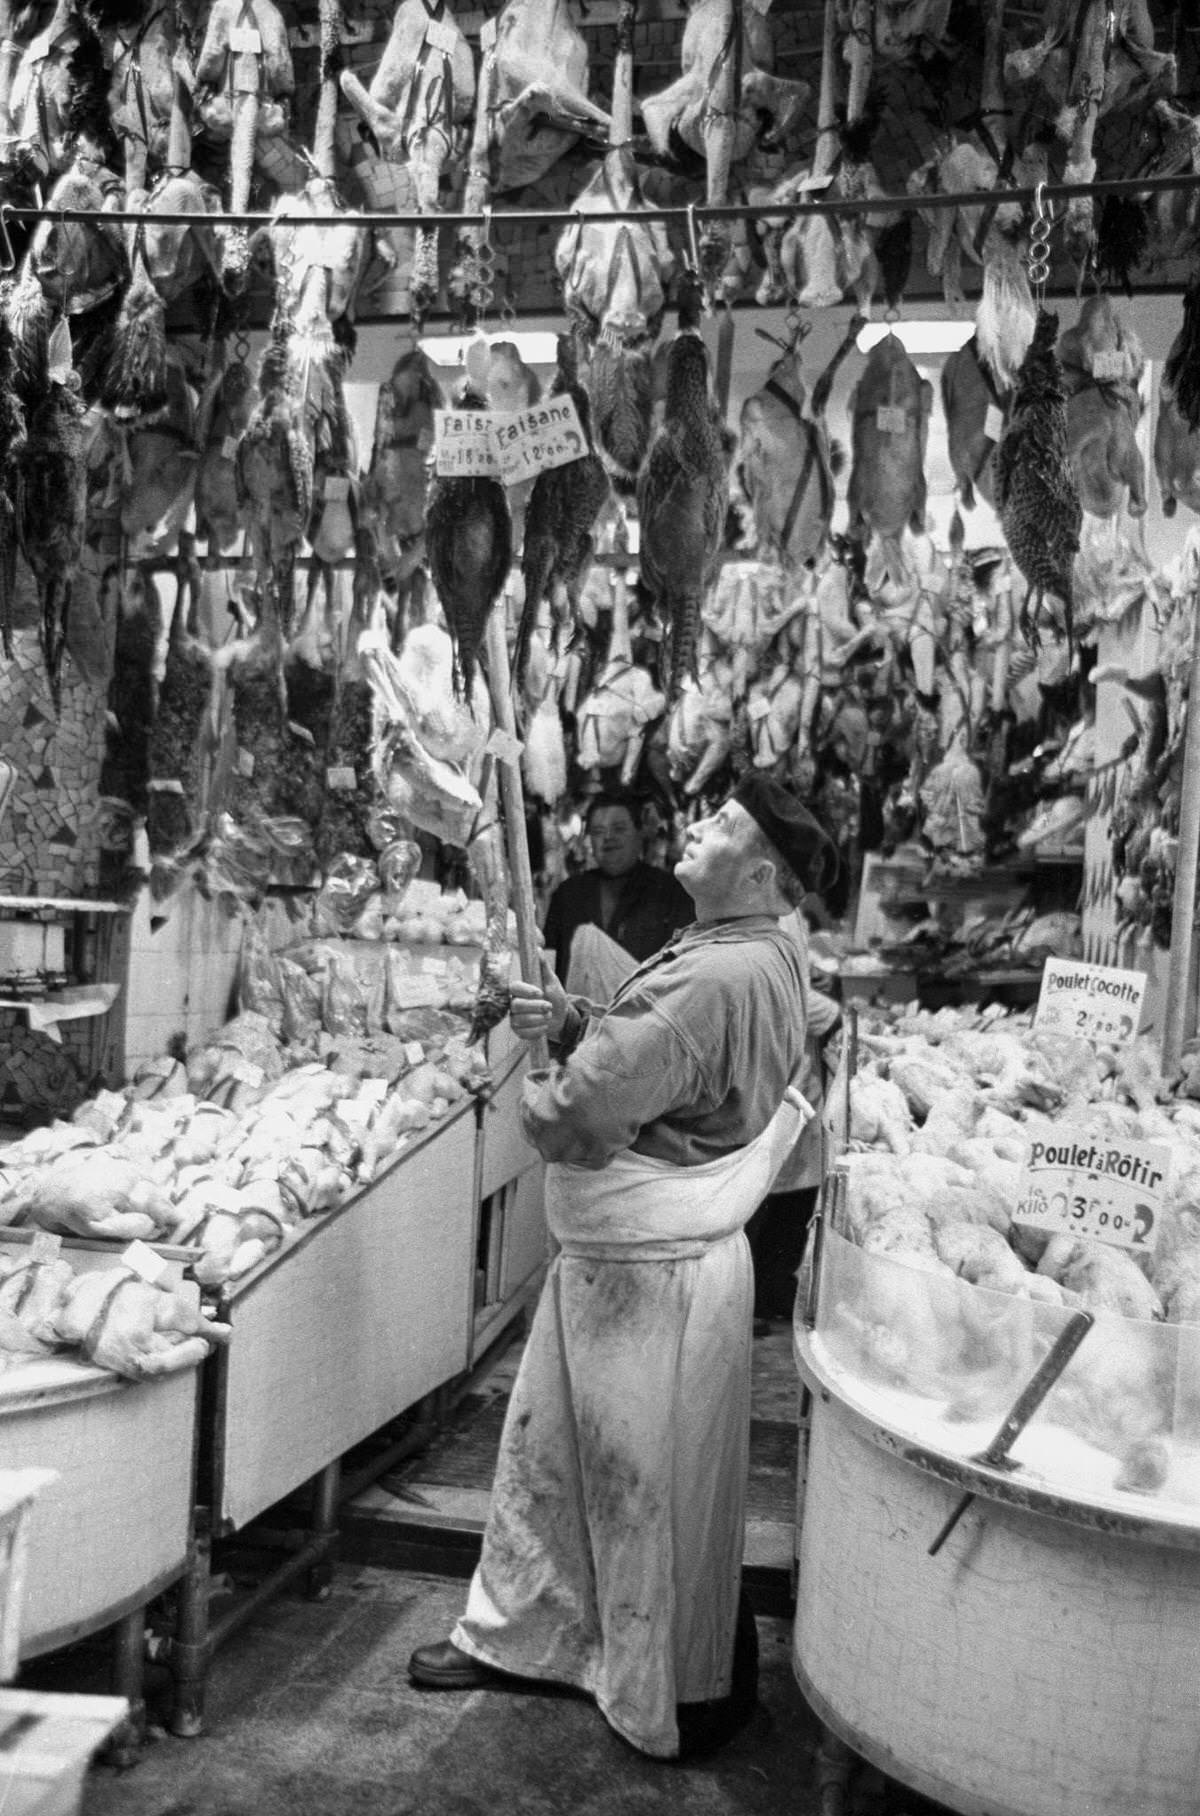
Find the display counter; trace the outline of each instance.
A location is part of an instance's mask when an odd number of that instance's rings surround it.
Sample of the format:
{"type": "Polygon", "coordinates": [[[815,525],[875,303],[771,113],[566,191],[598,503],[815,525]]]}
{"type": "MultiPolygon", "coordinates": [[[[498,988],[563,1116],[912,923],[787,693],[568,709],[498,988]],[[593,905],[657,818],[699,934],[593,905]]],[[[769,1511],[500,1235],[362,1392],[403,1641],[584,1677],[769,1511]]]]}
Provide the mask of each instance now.
{"type": "Polygon", "coordinates": [[[1194,1692],[1200,1671],[1200,1518],[1192,1494],[1200,1453],[1191,1440],[1192,1331],[1101,1317],[1013,1448],[1011,1469],[978,1460],[1050,1340],[1054,1309],[934,1277],[889,1256],[865,1254],[826,1228],[814,1324],[797,1323],[796,1360],[807,1395],[800,1496],[794,1662],[800,1688],[830,1732],[885,1773],[968,1816],[1194,1816],[1200,1759],[1194,1692]],[[1165,1476],[1141,1450],[1144,1485],[1137,1487],[1133,1432],[1152,1406],[1166,1457],[1165,1476]],[[929,1549],[967,1493],[976,1498],[935,1556],[929,1549]],[[1104,1391],[1108,1424],[1094,1401],[1104,1391]],[[949,1291],[955,1305],[932,1302],[949,1291]]]}

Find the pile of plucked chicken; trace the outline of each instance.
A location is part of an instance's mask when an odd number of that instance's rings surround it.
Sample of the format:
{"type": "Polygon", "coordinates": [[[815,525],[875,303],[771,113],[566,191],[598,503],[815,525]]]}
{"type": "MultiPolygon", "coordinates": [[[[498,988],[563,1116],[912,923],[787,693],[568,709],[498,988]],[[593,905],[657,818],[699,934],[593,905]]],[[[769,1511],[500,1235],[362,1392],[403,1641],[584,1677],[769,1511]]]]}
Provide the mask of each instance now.
{"type": "Polygon", "coordinates": [[[316,950],[308,969],[290,959],[292,995],[284,997],[280,971],[256,967],[252,998],[262,1007],[244,1009],[212,1038],[182,1059],[166,1056],[143,1067],[123,1091],[102,1091],[67,1120],[36,1130],[0,1152],[0,1225],[26,1225],[65,1236],[175,1243],[197,1251],[188,1271],[208,1291],[238,1280],[287,1241],[305,1219],[331,1211],[364,1186],[419,1132],[437,1121],[487,1077],[478,1046],[469,1045],[461,1015],[430,1000],[410,1008],[380,997],[387,1023],[367,1017],[367,998],[334,955],[316,950]]]}
{"type": "Polygon", "coordinates": [[[191,1368],[205,1359],[213,1345],[227,1340],[230,1330],[203,1305],[196,1282],[162,1282],[146,1278],[124,1262],[78,1272],[58,1249],[57,1239],[43,1239],[38,1247],[0,1254],[0,1372],[59,1356],[99,1367],[127,1379],[141,1381],[191,1368]]]}
{"type": "Polygon", "coordinates": [[[1192,1354],[1188,1341],[1159,1327],[1200,1325],[1200,1105],[1168,1088],[1146,1037],[1113,1049],[1031,1028],[1028,1017],[945,1009],[879,1015],[860,1031],[860,1066],[851,1080],[844,1233],[865,1251],[904,1265],[864,1270],[857,1304],[849,1294],[830,1314],[871,1378],[942,1401],[952,1421],[1002,1416],[1033,1369],[1060,1319],[1040,1308],[1087,1308],[1097,1317],[1074,1362],[1047,1402],[1047,1414],[1069,1434],[1115,1459],[1111,1488],[1200,1497],[1172,1478],[1177,1401],[1192,1354]],[[1051,1234],[1012,1220],[1031,1140],[1061,1139],[1070,1136],[1163,1144],[1170,1152],[1167,1195],[1154,1252],[1140,1261],[1126,1250],[1072,1234],[1051,1234]],[[1031,1303],[1025,1316],[993,1294],[1031,1303]]]}

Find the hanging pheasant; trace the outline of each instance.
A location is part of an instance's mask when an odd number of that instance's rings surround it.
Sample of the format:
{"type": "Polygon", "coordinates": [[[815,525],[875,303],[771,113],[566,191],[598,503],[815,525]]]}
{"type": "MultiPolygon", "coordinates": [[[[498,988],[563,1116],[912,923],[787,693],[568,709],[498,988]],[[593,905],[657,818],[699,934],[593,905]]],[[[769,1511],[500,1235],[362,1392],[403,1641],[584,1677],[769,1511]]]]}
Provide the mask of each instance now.
{"type": "Polygon", "coordinates": [[[1032,342],[1017,375],[1009,423],[994,460],[997,504],[1008,547],[1028,586],[1021,622],[1026,636],[1035,637],[1038,615],[1048,593],[1057,597],[1063,604],[1068,644],[1073,634],[1073,563],[1079,548],[1082,510],[1069,462],[1065,394],[1056,349],[1058,317],[1040,308],[1032,342]]]}

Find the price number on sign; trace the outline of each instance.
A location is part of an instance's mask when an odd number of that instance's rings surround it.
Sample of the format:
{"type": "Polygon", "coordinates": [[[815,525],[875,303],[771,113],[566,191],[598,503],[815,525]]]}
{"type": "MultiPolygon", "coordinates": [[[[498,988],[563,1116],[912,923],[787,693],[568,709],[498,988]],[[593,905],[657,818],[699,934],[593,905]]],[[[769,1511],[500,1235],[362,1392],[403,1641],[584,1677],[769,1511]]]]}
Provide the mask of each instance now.
{"type": "Polygon", "coordinates": [[[1049,958],[1045,965],[1034,1023],[1035,1029],[1086,1039],[1096,1043],[1119,1043],[1132,1039],[1139,1026],[1146,983],[1145,973],[1049,958]]]}
{"type": "Polygon", "coordinates": [[[1153,1251],[1167,1183],[1169,1150],[1163,1145],[1100,1140],[1068,1132],[1052,1140],[1031,1143],[1013,1221],[1049,1231],[1084,1236],[1134,1250],[1153,1251]]]}
{"type": "Polygon", "coordinates": [[[434,458],[436,473],[442,477],[499,477],[499,466],[493,440],[491,412],[438,411],[434,413],[435,427],[434,458]]]}

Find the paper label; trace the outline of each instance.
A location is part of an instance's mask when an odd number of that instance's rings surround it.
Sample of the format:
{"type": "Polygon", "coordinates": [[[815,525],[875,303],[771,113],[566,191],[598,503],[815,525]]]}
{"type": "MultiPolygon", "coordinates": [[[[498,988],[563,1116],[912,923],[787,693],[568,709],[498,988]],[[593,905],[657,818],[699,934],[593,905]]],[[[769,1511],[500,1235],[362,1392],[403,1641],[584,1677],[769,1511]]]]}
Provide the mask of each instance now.
{"type": "Polygon", "coordinates": [[[424,1048],[419,1041],[413,1040],[405,1043],[404,1048],[404,1053],[409,1065],[415,1067],[423,1063],[425,1058],[424,1048]]]}
{"type": "Polygon", "coordinates": [[[437,20],[430,19],[427,23],[425,31],[425,41],[434,49],[447,55],[453,55],[457,49],[459,34],[455,27],[445,19],[437,20]]]}
{"type": "Polygon", "coordinates": [[[1052,958],[1046,961],[1033,1025],[1036,1030],[1072,1035],[1100,1043],[1130,1041],[1138,1031],[1147,976],[1140,972],[1052,958]]]}
{"type": "Polygon", "coordinates": [[[496,42],[498,30],[496,17],[490,17],[481,24],[479,38],[480,48],[485,54],[493,48],[496,42]]]}
{"type": "Polygon", "coordinates": [[[185,792],[181,781],[173,778],[152,778],[148,781],[147,786],[150,792],[165,793],[171,793],[182,797],[185,792]]]}
{"type": "Polygon", "coordinates": [[[50,1232],[38,1230],[34,1233],[30,1245],[30,1261],[35,1263],[52,1262],[60,1256],[62,1240],[61,1236],[50,1232]]]}
{"type": "Polygon", "coordinates": [[[1169,1175],[1170,1151],[1168,1145],[1078,1137],[1065,1130],[1053,1140],[1032,1142],[1023,1175],[1013,1221],[1052,1231],[1090,1237],[1116,1246],[1149,1251],[1153,1249],[1169,1175]]]}
{"type": "Polygon", "coordinates": [[[236,458],[239,443],[237,438],[233,436],[226,436],[221,445],[221,457],[226,460],[231,461],[236,458]]]}
{"type": "Polygon", "coordinates": [[[121,1263],[149,1285],[159,1285],[168,1270],[168,1263],[143,1242],[136,1240],[129,1244],[121,1256],[121,1263]]]}
{"type": "Polygon", "coordinates": [[[907,427],[907,413],[902,406],[882,405],[876,408],[876,426],[881,433],[891,435],[904,433],[907,427]]]}
{"type": "Polygon", "coordinates": [[[65,383],[73,372],[73,346],[70,325],[64,316],[56,323],[49,336],[47,352],[48,376],[56,382],[65,383]]]}
{"type": "Polygon", "coordinates": [[[217,1074],[255,1088],[262,1086],[264,1074],[262,1067],[248,1060],[241,1053],[222,1058],[217,1074]]]}
{"type": "Polygon", "coordinates": [[[262,45],[261,35],[256,28],[243,26],[231,29],[229,36],[230,51],[238,55],[256,55],[261,53],[262,45]]]}
{"type": "Polygon", "coordinates": [[[329,790],[336,792],[354,792],[357,787],[357,777],[354,767],[346,765],[334,765],[326,769],[326,785],[329,790]]]}
{"type": "Polygon", "coordinates": [[[431,879],[415,878],[410,884],[404,898],[404,908],[407,913],[417,915],[438,915],[442,908],[443,897],[441,889],[437,882],[431,879]]]}
{"type": "Polygon", "coordinates": [[[237,774],[245,779],[250,779],[254,776],[255,764],[255,758],[252,752],[239,746],[237,751],[236,762],[237,774]]]}
{"type": "Polygon", "coordinates": [[[811,174],[804,177],[793,186],[797,198],[806,194],[819,192],[829,187],[833,180],[833,172],[820,175],[811,174]]]}
{"type": "Polygon", "coordinates": [[[517,762],[524,747],[521,741],[499,728],[494,728],[485,746],[485,752],[501,762],[512,763],[517,762]]]}
{"type": "Polygon", "coordinates": [[[524,411],[492,414],[502,480],[507,485],[513,485],[584,456],[588,451],[574,401],[568,396],[550,398],[524,411]]]}
{"type": "Polygon", "coordinates": [[[986,412],[984,426],[984,434],[986,438],[997,444],[1002,440],[1004,429],[1004,419],[1003,412],[996,405],[989,405],[986,412]]]}
{"type": "Polygon", "coordinates": [[[388,1094],[389,1086],[386,1078],[369,1077],[362,1080],[359,1087],[358,1098],[368,1106],[374,1107],[382,1103],[388,1094]]]}
{"type": "Polygon", "coordinates": [[[1093,378],[1100,381],[1122,380],[1127,375],[1127,358],[1120,350],[1107,350],[1096,353],[1091,359],[1091,369],[1093,378]]]}
{"type": "Polygon", "coordinates": [[[437,1006],[439,998],[439,986],[433,979],[420,975],[414,975],[410,977],[390,978],[388,988],[390,1000],[395,1007],[402,1009],[412,1009],[437,1006]]]}
{"type": "Polygon", "coordinates": [[[350,481],[347,476],[328,476],[324,482],[323,491],[326,502],[343,502],[348,499],[350,491],[350,481]]]}
{"type": "Polygon", "coordinates": [[[435,437],[434,451],[435,471],[441,477],[499,477],[500,468],[491,430],[492,413],[479,411],[444,411],[434,411],[435,437]]]}
{"type": "Polygon", "coordinates": [[[752,723],[756,723],[769,715],[771,709],[769,701],[760,695],[748,703],[747,710],[747,716],[752,723]]]}
{"type": "Polygon", "coordinates": [[[437,977],[445,977],[447,973],[447,965],[445,960],[439,957],[427,956],[421,960],[420,969],[425,974],[437,977]]]}

